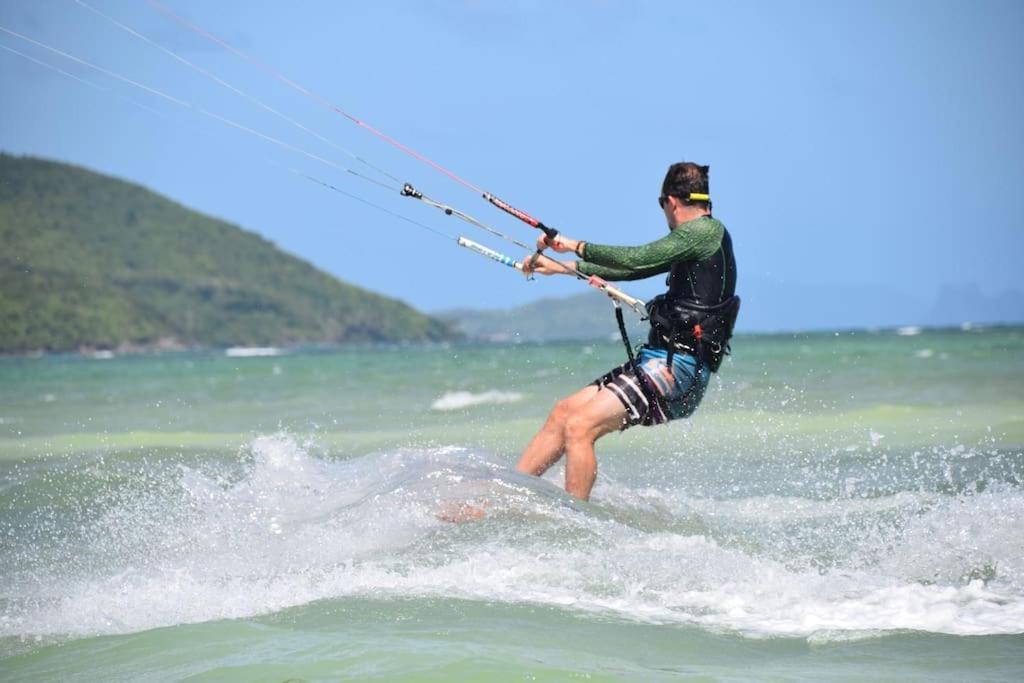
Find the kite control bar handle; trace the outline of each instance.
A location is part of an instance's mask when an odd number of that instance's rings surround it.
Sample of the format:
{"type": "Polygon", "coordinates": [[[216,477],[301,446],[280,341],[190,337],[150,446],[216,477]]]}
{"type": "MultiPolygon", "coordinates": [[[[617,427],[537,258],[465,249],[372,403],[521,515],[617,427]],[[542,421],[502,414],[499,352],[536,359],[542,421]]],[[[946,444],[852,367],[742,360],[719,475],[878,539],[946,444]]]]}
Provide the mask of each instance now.
{"type": "Polygon", "coordinates": [[[488,192],[484,192],[482,196],[486,200],[491,204],[531,226],[541,230],[546,235],[548,239],[553,241],[555,237],[559,234],[557,229],[547,226],[540,221],[534,218],[525,212],[512,206],[499,198],[488,192]]]}

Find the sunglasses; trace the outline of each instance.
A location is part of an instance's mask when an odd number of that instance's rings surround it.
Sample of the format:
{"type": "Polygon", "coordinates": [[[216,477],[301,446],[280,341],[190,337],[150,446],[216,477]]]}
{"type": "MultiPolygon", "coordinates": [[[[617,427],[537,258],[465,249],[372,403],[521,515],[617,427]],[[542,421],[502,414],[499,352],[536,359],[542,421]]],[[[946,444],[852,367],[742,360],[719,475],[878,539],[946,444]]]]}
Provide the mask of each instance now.
{"type": "Polygon", "coordinates": [[[668,198],[666,195],[662,195],[658,197],[658,201],[659,207],[663,209],[666,202],[668,198]]]}

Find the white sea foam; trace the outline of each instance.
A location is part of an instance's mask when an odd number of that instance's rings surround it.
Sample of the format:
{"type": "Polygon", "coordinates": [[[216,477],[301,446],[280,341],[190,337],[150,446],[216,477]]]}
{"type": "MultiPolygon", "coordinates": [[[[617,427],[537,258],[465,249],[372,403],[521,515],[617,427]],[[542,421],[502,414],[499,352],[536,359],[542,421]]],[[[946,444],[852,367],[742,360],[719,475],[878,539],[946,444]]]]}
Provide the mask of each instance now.
{"type": "Polygon", "coordinates": [[[726,501],[709,499],[687,501],[690,507],[703,514],[730,517],[737,520],[761,523],[772,522],[790,522],[812,520],[855,514],[878,514],[896,510],[919,509],[937,500],[937,494],[910,492],[901,492],[891,496],[863,499],[830,500],[826,501],[795,497],[771,496],[760,496],[726,501]]]}
{"type": "Polygon", "coordinates": [[[278,356],[284,353],[282,349],[275,347],[230,347],[225,350],[225,355],[229,357],[243,358],[246,357],[265,357],[278,356]]]}
{"type": "Polygon", "coordinates": [[[728,501],[693,499],[678,491],[636,490],[602,476],[592,504],[578,504],[549,482],[521,476],[464,449],[450,447],[387,452],[346,461],[321,460],[286,436],[257,438],[243,472],[180,468],[176,474],[149,471],[137,487],[124,488],[82,541],[38,549],[41,560],[16,578],[6,592],[9,606],[0,617],[0,636],[56,634],[87,635],[132,632],[170,625],[259,615],[319,600],[350,597],[445,598],[539,604],[645,622],[683,623],[756,635],[802,636],[822,640],[904,629],[956,634],[1024,633],[1024,541],[1018,531],[1024,516],[1024,493],[1012,486],[967,496],[910,491],[873,499],[825,500],[764,496],[728,501]],[[781,543],[799,541],[801,529],[821,530],[829,564],[793,557],[781,543]],[[438,519],[466,502],[482,508],[487,516],[471,525],[451,525],[438,519]],[[862,519],[871,533],[858,535],[844,525],[862,519]]]}
{"type": "Polygon", "coordinates": [[[447,392],[431,404],[431,409],[437,411],[452,411],[485,404],[506,404],[520,401],[523,397],[521,393],[496,390],[488,390],[478,393],[462,391],[447,392]]]}

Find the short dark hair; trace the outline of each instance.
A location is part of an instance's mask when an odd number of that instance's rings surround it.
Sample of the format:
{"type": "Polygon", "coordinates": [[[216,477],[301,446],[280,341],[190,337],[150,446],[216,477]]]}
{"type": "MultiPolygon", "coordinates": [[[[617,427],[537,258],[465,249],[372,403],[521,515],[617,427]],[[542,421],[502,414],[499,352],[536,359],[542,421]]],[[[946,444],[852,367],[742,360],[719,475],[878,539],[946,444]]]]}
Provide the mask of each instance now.
{"type": "Polygon", "coordinates": [[[688,205],[704,206],[710,209],[710,201],[696,200],[688,200],[690,193],[710,194],[708,176],[710,167],[706,165],[701,165],[691,162],[680,162],[671,165],[666,173],[662,187],[662,196],[673,196],[684,201],[688,205]]]}

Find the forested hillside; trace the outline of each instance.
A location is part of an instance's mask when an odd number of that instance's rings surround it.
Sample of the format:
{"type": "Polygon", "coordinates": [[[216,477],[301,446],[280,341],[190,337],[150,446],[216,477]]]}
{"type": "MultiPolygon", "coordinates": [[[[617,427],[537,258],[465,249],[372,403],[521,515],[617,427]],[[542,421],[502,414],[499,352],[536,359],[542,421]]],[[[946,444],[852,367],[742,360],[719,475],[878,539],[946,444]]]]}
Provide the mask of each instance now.
{"type": "Polygon", "coordinates": [[[344,283],[256,235],[225,222],[201,215],[139,186],[65,164],[0,154],[0,352],[53,351],[134,346],[211,346],[440,340],[454,336],[447,324],[420,313],[405,304],[344,283]]]}

